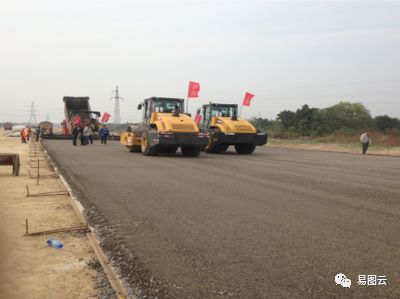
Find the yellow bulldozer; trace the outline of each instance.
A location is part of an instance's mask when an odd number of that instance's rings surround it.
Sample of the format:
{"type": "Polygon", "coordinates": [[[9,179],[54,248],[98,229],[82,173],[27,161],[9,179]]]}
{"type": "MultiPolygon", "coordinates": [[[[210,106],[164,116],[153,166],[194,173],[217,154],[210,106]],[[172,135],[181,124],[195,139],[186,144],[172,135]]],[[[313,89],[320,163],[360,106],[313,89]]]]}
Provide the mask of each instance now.
{"type": "Polygon", "coordinates": [[[143,111],[142,122],[134,126],[129,130],[121,134],[120,141],[125,146],[132,152],[141,152],[146,156],[155,156],[161,153],[175,153],[180,146],[183,156],[198,156],[202,148],[208,144],[208,138],[205,134],[201,132],[196,124],[189,114],[184,113],[184,99],[159,97],[152,97],[145,100],[138,105],[138,109],[143,111]]]}
{"type": "Polygon", "coordinates": [[[253,153],[256,147],[266,144],[268,137],[266,133],[257,132],[256,128],[248,121],[237,116],[237,110],[238,106],[235,104],[226,104],[211,103],[203,105],[202,109],[198,110],[197,114],[201,115],[199,125],[202,132],[206,133],[209,137],[209,142],[203,149],[208,153],[220,153],[226,151],[230,145],[233,145],[238,154],[249,154],[253,153]]]}

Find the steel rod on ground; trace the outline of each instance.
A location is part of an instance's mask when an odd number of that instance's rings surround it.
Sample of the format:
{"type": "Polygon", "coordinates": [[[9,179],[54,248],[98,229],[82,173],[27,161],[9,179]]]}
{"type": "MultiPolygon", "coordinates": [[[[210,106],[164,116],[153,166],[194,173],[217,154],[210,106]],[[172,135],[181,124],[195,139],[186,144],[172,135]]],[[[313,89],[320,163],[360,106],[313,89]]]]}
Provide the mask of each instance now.
{"type": "Polygon", "coordinates": [[[79,231],[90,232],[90,228],[89,228],[88,224],[72,227],[67,227],[49,230],[35,232],[29,233],[28,219],[26,219],[26,236],[31,236],[44,235],[48,234],[66,232],[79,231]]]}
{"type": "Polygon", "coordinates": [[[69,195],[68,191],[54,191],[44,192],[40,193],[32,194],[29,192],[29,188],[27,184],[26,187],[27,193],[26,197],[35,197],[50,196],[54,196],[65,195],[69,196],[69,195]]]}
{"type": "MultiPolygon", "coordinates": [[[[39,157],[36,158],[38,159],[32,159],[32,157],[30,157],[29,161],[32,162],[36,162],[37,160],[46,161],[48,160],[46,159],[39,159],[39,157]]],[[[45,157],[44,155],[43,157],[45,157]]]]}
{"type": "MultiPolygon", "coordinates": [[[[58,175],[56,174],[40,174],[40,178],[58,178],[58,175]]],[[[36,179],[37,177],[32,175],[29,169],[28,172],[30,179],[36,179]]]]}
{"type": "Polygon", "coordinates": [[[33,161],[28,161],[28,166],[29,164],[30,168],[37,168],[37,164],[36,164],[38,161],[47,162],[46,160],[31,160],[33,161]]]}

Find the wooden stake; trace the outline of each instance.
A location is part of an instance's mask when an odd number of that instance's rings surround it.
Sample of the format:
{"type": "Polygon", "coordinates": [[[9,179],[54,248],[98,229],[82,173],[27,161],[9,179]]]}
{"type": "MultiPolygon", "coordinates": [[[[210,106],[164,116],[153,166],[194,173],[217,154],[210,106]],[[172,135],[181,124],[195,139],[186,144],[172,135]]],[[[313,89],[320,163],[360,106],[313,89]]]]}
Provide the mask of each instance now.
{"type": "Polygon", "coordinates": [[[37,185],[39,185],[39,179],[40,175],[39,170],[39,159],[37,162],[37,185]]]}

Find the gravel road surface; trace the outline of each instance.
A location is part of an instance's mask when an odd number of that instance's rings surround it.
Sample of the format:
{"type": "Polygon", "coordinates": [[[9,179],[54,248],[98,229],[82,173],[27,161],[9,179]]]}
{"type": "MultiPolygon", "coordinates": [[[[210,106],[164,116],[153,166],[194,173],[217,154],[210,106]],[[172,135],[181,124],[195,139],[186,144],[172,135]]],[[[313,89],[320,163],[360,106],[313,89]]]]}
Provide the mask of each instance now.
{"type": "Polygon", "coordinates": [[[237,156],[233,151],[219,155],[202,154],[197,158],[183,157],[179,154],[159,157],[146,157],[139,153],[130,153],[117,142],[73,147],[70,141],[47,141],[43,143],[78,194],[94,224],[110,228],[110,234],[103,234],[105,251],[115,255],[114,262],[139,296],[166,298],[336,298],[400,297],[400,158],[391,157],[296,150],[263,147],[256,150],[255,155],[237,156]],[[386,286],[358,285],[358,275],[371,275],[386,276],[386,286]],[[337,273],[343,273],[353,282],[350,289],[335,284],[334,278],[337,273]]]}

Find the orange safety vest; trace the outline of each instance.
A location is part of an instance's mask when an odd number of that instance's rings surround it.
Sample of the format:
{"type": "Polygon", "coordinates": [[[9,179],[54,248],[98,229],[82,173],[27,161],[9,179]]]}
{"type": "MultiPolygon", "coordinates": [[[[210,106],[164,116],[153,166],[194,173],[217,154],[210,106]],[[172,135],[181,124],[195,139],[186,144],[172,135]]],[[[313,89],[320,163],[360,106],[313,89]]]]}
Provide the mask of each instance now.
{"type": "Polygon", "coordinates": [[[27,127],[26,130],[25,128],[23,133],[25,138],[29,136],[30,135],[30,131],[27,127]]]}

